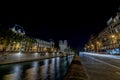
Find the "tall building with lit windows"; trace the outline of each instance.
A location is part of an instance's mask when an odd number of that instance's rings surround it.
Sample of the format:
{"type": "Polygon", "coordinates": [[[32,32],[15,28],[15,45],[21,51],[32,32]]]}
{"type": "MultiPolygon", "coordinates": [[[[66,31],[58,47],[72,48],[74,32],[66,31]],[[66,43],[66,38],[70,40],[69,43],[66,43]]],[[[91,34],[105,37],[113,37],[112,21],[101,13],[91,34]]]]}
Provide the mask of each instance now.
{"type": "Polygon", "coordinates": [[[16,52],[20,51],[27,52],[52,52],[54,49],[54,42],[52,41],[46,41],[39,39],[32,38],[28,36],[25,35],[25,30],[20,25],[16,24],[13,26],[14,27],[7,29],[9,30],[4,31],[4,33],[0,33],[0,51],[16,52]]]}
{"type": "MultiPolygon", "coordinates": [[[[116,13],[117,14],[111,17],[110,18],[107,22],[107,27],[101,31],[98,35],[94,40],[95,40],[97,41],[93,41],[89,40],[90,43],[91,41],[95,48],[96,46],[100,52],[101,50],[101,52],[104,51],[110,54],[120,54],[120,10],[116,13]],[[99,45],[97,44],[95,43],[99,43],[99,45]]],[[[91,47],[90,49],[90,46],[91,44],[86,44],[85,47],[85,49],[89,51],[93,50],[91,47]]],[[[96,51],[96,49],[94,49],[94,51],[96,51]]]]}

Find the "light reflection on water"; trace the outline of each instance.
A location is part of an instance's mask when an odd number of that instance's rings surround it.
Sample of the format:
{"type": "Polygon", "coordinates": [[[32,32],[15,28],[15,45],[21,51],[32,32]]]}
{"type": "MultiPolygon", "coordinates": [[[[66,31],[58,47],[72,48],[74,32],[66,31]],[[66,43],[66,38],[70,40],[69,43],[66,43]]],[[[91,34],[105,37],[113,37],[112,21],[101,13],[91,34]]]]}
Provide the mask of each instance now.
{"type": "Polygon", "coordinates": [[[40,65],[40,79],[43,80],[47,79],[48,75],[48,65],[49,61],[48,63],[49,60],[47,58],[45,61],[44,59],[44,63],[41,67],[40,65]]]}
{"type": "Polygon", "coordinates": [[[11,70],[11,74],[8,74],[3,77],[3,80],[22,80],[20,78],[22,77],[20,77],[22,69],[21,71],[21,65],[16,65],[12,67],[14,68],[11,70]]]}
{"type": "Polygon", "coordinates": [[[59,79],[60,75],[60,58],[58,56],[56,59],[56,73],[59,73],[56,75],[56,79],[59,79]]]}
{"type": "Polygon", "coordinates": [[[49,64],[48,68],[49,66],[49,74],[48,78],[51,80],[54,80],[55,76],[55,58],[52,58],[51,63],[52,64],[49,64]]]}
{"type": "Polygon", "coordinates": [[[20,63],[16,64],[6,65],[0,66],[0,80],[63,80],[63,78],[65,74],[66,73],[69,66],[73,58],[73,56],[68,56],[70,57],[66,57],[60,58],[60,57],[48,59],[36,61],[28,62],[20,63]]]}
{"type": "Polygon", "coordinates": [[[25,73],[26,76],[25,76],[24,80],[37,80],[38,74],[37,75],[38,67],[38,62],[33,62],[32,64],[32,68],[27,69],[25,73]]]}

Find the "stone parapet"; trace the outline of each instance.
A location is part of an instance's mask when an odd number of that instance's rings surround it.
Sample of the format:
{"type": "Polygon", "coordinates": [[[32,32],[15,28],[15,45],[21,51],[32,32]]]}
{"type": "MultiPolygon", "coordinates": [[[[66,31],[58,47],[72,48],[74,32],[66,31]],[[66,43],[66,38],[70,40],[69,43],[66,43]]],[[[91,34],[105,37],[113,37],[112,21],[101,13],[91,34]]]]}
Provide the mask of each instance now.
{"type": "Polygon", "coordinates": [[[84,70],[84,69],[80,61],[80,57],[77,55],[75,55],[73,60],[69,68],[67,73],[66,74],[64,78],[64,80],[88,80],[88,77],[84,70]]]}

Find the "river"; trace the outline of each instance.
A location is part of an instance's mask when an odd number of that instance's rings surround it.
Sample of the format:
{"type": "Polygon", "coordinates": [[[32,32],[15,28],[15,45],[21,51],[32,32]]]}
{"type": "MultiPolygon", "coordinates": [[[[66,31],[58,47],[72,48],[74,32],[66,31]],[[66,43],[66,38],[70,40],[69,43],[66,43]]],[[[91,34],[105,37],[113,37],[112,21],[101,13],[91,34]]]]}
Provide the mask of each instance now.
{"type": "Polygon", "coordinates": [[[64,79],[64,75],[65,75],[72,61],[73,57],[73,55],[69,55],[71,56],[63,57],[59,57],[47,59],[41,60],[39,60],[27,62],[18,63],[14,64],[0,65],[0,80],[62,80],[64,79]]]}

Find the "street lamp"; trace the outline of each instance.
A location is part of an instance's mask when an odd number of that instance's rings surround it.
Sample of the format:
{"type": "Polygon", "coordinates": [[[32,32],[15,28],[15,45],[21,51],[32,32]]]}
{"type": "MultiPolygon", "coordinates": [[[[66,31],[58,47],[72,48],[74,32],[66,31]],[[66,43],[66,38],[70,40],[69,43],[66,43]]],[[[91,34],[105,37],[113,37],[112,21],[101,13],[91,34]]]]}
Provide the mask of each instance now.
{"type": "Polygon", "coordinates": [[[115,38],[115,35],[111,35],[112,38],[115,38]]]}
{"type": "Polygon", "coordinates": [[[117,37],[113,34],[109,37],[111,37],[111,42],[112,48],[115,48],[116,38],[117,37]]]}
{"type": "Polygon", "coordinates": [[[97,40],[96,45],[97,53],[100,49],[100,45],[102,44],[98,41],[97,40]]]}
{"type": "Polygon", "coordinates": [[[47,50],[46,46],[45,48],[44,46],[43,51],[46,52],[47,50]]]}
{"type": "Polygon", "coordinates": [[[112,44],[116,42],[116,36],[115,35],[111,35],[111,38],[112,44]]]}
{"type": "Polygon", "coordinates": [[[93,44],[89,45],[91,46],[91,50],[94,51],[94,45],[93,44]]]}

